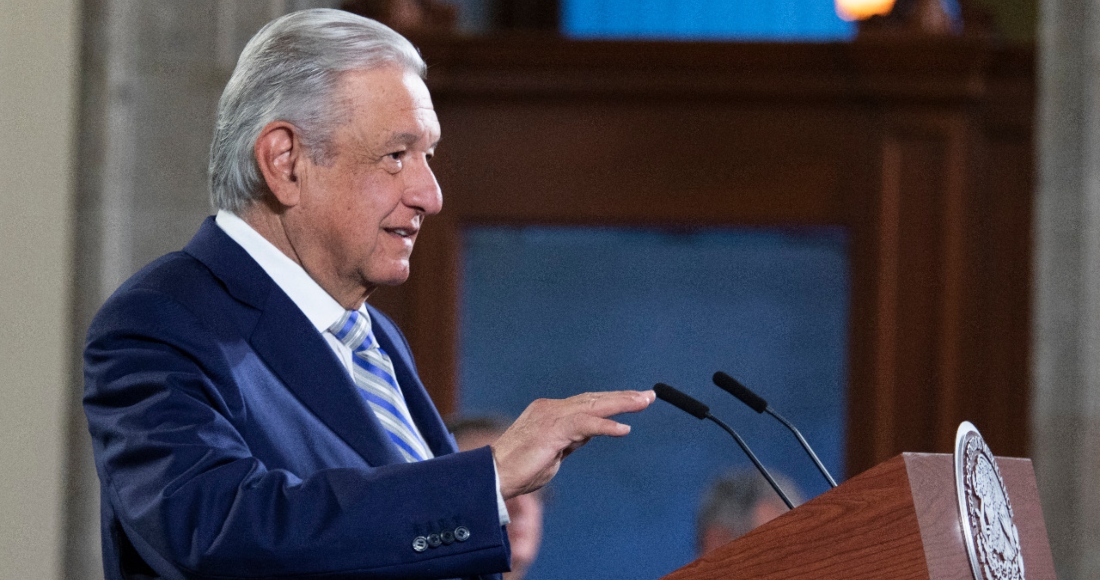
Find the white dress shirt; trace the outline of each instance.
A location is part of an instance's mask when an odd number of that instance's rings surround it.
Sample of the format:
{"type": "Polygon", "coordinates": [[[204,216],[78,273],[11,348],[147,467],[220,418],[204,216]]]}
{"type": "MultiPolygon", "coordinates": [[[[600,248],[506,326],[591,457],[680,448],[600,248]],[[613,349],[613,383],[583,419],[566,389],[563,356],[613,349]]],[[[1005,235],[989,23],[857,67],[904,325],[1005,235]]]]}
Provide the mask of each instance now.
{"type": "MultiPolygon", "coordinates": [[[[219,209],[215,219],[217,226],[242,247],[289,297],[325,339],[350,376],[353,368],[353,351],[327,330],[344,315],[345,309],[316,282],[308,274],[303,268],[257,232],[247,223],[235,214],[219,209]]],[[[494,472],[499,516],[502,525],[509,523],[510,519],[500,489],[499,479],[494,460],[494,472]]],[[[364,304],[359,310],[360,314],[370,319],[364,304]]],[[[422,436],[414,424],[418,436],[422,436]]]]}

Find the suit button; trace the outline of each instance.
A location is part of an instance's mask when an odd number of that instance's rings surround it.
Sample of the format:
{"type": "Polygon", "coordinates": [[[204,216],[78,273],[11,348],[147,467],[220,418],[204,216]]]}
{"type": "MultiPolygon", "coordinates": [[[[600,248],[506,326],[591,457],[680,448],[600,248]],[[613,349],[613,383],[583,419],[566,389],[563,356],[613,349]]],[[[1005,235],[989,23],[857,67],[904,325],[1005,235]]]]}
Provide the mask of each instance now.
{"type": "Polygon", "coordinates": [[[452,544],[455,540],[455,536],[453,532],[448,530],[445,530],[440,533],[440,537],[444,545],[448,545],[452,544]]]}
{"type": "Polygon", "coordinates": [[[454,531],[454,536],[457,541],[462,542],[468,540],[471,534],[469,530],[464,526],[458,526],[454,531]]]}
{"type": "Polygon", "coordinates": [[[428,549],[428,540],[423,536],[419,536],[414,539],[412,546],[415,552],[423,552],[428,549]]]}
{"type": "Polygon", "coordinates": [[[430,547],[435,548],[442,544],[442,540],[439,534],[434,533],[427,536],[427,542],[430,547]]]}

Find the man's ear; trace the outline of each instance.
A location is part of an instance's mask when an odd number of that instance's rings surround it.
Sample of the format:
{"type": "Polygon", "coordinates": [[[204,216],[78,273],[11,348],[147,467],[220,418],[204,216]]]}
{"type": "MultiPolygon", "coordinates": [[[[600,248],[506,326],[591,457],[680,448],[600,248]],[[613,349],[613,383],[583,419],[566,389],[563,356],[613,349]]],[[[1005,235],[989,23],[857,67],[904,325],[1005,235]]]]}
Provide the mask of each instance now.
{"type": "Polygon", "coordinates": [[[300,173],[305,156],[302,144],[297,134],[298,129],[293,125],[284,121],[275,121],[266,125],[261,131],[255,143],[254,150],[257,163],[266,185],[281,206],[292,207],[299,203],[301,178],[300,173]]]}

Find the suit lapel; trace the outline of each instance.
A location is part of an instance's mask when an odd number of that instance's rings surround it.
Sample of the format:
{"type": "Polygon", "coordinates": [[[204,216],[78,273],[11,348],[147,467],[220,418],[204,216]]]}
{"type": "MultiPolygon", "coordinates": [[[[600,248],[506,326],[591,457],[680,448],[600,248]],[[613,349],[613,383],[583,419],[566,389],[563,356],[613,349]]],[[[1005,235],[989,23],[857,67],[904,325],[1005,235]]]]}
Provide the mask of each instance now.
{"type": "Polygon", "coordinates": [[[262,312],[251,338],[253,347],[298,399],[373,466],[404,462],[382,427],[359,394],[349,375],[323,338],[296,306],[280,289],[274,286],[269,302],[262,312]]]}
{"type": "Polygon", "coordinates": [[[259,310],[257,321],[247,338],[254,349],[285,386],[316,416],[370,464],[376,466],[404,461],[369,408],[358,393],[350,377],[329,346],[302,312],[247,253],[209,218],[185,250],[207,265],[225,284],[230,294],[259,310]]]}

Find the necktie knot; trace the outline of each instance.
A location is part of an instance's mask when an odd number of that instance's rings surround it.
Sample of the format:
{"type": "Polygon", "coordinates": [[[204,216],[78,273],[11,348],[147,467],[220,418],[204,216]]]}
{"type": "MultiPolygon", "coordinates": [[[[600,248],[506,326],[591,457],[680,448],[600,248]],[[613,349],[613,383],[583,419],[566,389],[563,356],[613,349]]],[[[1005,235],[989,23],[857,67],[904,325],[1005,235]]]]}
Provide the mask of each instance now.
{"type": "Polygon", "coordinates": [[[329,328],[330,332],[347,347],[356,352],[378,346],[372,331],[370,319],[357,311],[346,311],[344,315],[329,328]]]}

